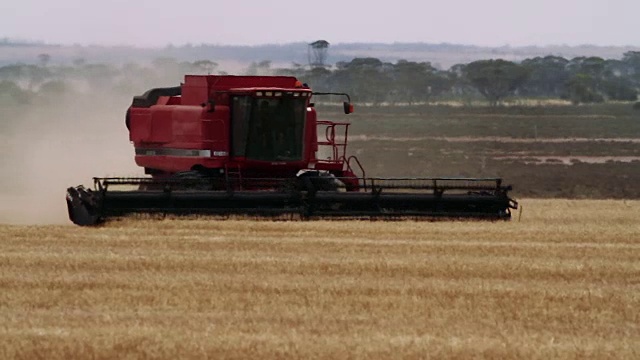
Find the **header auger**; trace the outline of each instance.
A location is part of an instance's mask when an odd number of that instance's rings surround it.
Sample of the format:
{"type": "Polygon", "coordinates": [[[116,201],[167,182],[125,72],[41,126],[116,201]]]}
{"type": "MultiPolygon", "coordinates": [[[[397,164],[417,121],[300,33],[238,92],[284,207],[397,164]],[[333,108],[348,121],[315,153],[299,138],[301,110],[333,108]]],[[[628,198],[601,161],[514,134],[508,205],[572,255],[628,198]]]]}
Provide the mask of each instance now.
{"type": "Polygon", "coordinates": [[[135,151],[135,163],[144,168],[148,178],[95,178],[93,190],[81,186],[68,188],[66,198],[71,221],[79,225],[95,225],[110,217],[136,213],[237,215],[286,217],[305,219],[328,218],[455,218],[510,219],[510,209],[516,209],[518,204],[507,195],[512,187],[503,185],[499,178],[367,178],[358,158],[346,155],[349,123],[319,120],[311,99],[314,95],[345,95],[347,100],[343,104],[345,115],[354,111],[348,95],[340,93],[314,93],[294,77],[276,76],[188,76],[180,87],[152,89],[134,98],[125,120],[135,151]]]}

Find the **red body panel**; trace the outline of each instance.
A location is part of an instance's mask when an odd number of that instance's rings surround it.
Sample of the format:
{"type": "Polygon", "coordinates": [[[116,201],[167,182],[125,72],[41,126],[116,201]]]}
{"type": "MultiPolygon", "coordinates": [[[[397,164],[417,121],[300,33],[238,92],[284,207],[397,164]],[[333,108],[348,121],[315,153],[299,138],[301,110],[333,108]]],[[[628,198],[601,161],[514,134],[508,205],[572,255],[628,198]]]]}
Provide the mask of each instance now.
{"type": "Polygon", "coordinates": [[[298,171],[311,168],[331,171],[337,176],[354,176],[345,158],[347,124],[343,123],[344,129],[344,145],[334,138],[320,141],[322,145],[331,147],[330,159],[316,159],[316,154],[319,149],[318,138],[319,132],[335,123],[324,121],[318,123],[315,108],[308,107],[312,92],[294,77],[280,76],[204,76],[186,75],[178,96],[165,96],[159,88],[160,96],[144,95],[142,105],[134,103],[129,111],[128,118],[130,137],[136,150],[135,163],[155,175],[164,176],[201,167],[226,172],[242,172],[243,176],[288,177],[294,176],[298,171]],[[232,123],[231,100],[233,96],[250,96],[255,99],[264,96],[273,96],[284,94],[304,98],[307,108],[304,123],[302,159],[287,161],[258,161],[239,156],[231,156],[232,123]],[[318,130],[319,125],[324,129],[318,130]]]}

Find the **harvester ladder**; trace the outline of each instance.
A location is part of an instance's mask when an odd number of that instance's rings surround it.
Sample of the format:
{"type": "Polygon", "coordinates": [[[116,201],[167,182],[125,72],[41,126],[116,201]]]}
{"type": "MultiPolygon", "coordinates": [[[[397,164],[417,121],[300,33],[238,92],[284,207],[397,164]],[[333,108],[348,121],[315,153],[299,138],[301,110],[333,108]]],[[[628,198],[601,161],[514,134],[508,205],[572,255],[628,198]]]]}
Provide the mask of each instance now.
{"type": "Polygon", "coordinates": [[[239,166],[236,168],[230,168],[225,163],[225,177],[227,185],[230,189],[233,189],[233,183],[236,179],[237,180],[239,189],[242,190],[242,184],[243,184],[241,167],[239,166]]]}

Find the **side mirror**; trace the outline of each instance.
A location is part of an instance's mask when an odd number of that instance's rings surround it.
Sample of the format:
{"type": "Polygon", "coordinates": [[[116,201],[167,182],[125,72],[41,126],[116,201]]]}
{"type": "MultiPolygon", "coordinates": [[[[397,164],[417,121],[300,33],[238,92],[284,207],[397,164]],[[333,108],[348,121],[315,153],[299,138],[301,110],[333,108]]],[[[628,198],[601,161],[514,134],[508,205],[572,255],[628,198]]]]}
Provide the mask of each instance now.
{"type": "Polygon", "coordinates": [[[352,104],[350,102],[344,101],[346,102],[343,102],[344,113],[346,114],[350,114],[354,112],[354,108],[352,104]]]}
{"type": "Polygon", "coordinates": [[[208,101],[208,112],[215,112],[215,101],[212,99],[208,101]]]}

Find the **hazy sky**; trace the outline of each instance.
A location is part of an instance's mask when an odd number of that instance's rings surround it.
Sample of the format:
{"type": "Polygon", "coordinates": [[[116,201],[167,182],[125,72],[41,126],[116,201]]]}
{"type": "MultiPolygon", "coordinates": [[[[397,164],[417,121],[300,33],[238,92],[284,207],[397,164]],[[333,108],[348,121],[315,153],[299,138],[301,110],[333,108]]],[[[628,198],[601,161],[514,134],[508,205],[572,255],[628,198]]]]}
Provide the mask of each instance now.
{"type": "Polygon", "coordinates": [[[213,44],[246,44],[281,43],[327,39],[330,43],[351,42],[414,42],[470,44],[496,46],[507,45],[593,44],[600,45],[640,45],[640,0],[470,0],[432,1],[404,0],[353,1],[345,0],[292,1],[286,0],[253,1],[185,0],[53,0],[4,0],[0,6],[0,38],[5,37],[68,44],[93,44],[155,46],[208,43],[213,44]]]}

